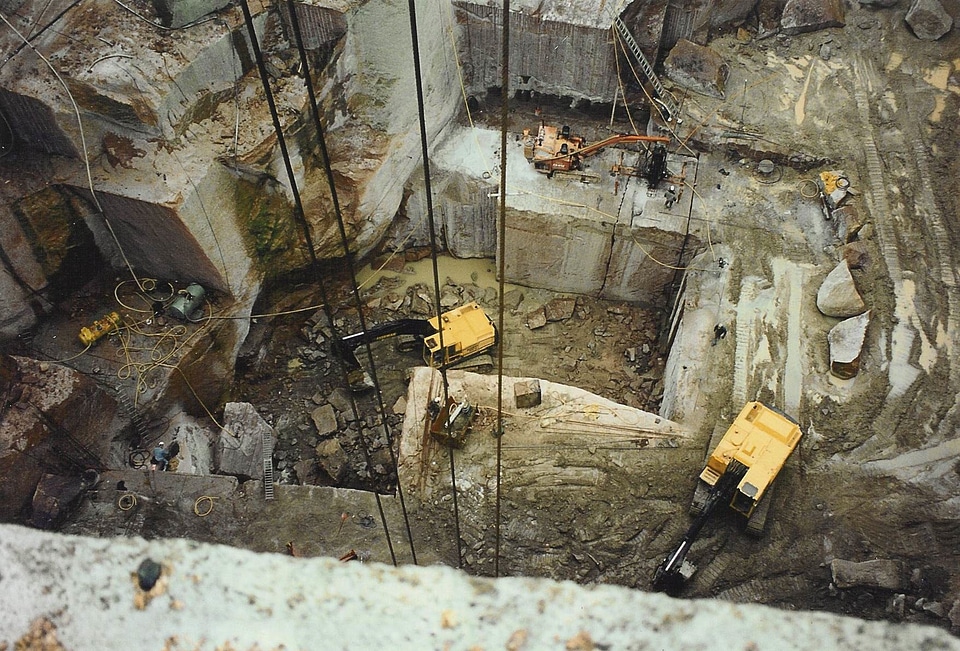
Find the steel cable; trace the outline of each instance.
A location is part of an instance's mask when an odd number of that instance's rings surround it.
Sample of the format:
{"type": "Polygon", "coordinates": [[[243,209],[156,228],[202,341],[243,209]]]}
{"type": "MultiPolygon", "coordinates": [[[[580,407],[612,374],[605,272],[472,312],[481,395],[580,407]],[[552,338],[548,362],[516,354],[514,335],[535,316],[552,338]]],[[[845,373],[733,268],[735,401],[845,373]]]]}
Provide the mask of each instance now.
{"type": "MultiPolygon", "coordinates": [[[[350,250],[343,216],[336,189],[334,177],[314,89],[308,61],[294,0],[288,0],[287,5],[301,61],[304,78],[328,184],[340,234],[341,242],[350,277],[355,305],[359,315],[361,331],[367,330],[354,261],[350,250]]],[[[399,474],[398,460],[393,447],[393,439],[386,417],[386,411],[373,357],[370,344],[366,342],[368,362],[377,397],[380,416],[386,438],[392,466],[397,479],[397,492],[405,525],[413,563],[417,564],[416,552],[399,474]]],[[[359,420],[359,413],[354,415],[359,420]]]]}
{"type": "MultiPolygon", "coordinates": [[[[299,190],[287,149],[286,144],[269,81],[269,77],[260,47],[247,0],[239,0],[250,39],[252,49],[273,121],[278,143],[284,162],[295,204],[294,216],[301,228],[307,248],[312,270],[317,278],[325,314],[335,337],[338,337],[320,267],[313,244],[312,236],[306,218],[299,190]]],[[[393,565],[397,565],[396,555],[393,546],[380,494],[375,489],[374,494],[393,565]]],[[[358,428],[358,436],[368,468],[371,467],[369,447],[362,428],[358,428]]],[[[342,362],[338,362],[345,384],[347,379],[346,369],[342,362]]],[[[351,395],[354,414],[359,423],[359,415],[355,401],[351,395]]]]}

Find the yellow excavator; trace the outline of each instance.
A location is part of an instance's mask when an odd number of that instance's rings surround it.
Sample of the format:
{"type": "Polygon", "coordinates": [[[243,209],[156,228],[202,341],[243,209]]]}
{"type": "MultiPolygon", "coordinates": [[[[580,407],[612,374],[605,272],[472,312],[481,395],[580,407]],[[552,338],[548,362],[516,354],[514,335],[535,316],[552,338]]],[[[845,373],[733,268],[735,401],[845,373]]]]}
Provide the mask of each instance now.
{"type": "Polygon", "coordinates": [[[423,362],[432,367],[449,366],[485,352],[497,343],[498,335],[492,320],[476,302],[471,302],[429,319],[403,319],[374,326],[365,331],[345,336],[333,344],[333,351],[344,360],[347,370],[348,384],[352,390],[359,391],[373,387],[372,383],[360,364],[355,352],[360,345],[396,336],[402,336],[397,347],[403,351],[411,351],[422,345],[423,362]]]}
{"type": "Polygon", "coordinates": [[[695,568],[686,561],[686,555],[704,525],[720,506],[726,504],[747,518],[747,532],[758,535],[763,531],[771,500],[768,495],[774,481],[802,436],[802,432],[797,422],[775,409],[758,402],[748,402],[708,457],[700,476],[691,509],[694,520],[679,544],[657,567],[653,581],[654,589],[675,591],[692,575],[695,568]]]}

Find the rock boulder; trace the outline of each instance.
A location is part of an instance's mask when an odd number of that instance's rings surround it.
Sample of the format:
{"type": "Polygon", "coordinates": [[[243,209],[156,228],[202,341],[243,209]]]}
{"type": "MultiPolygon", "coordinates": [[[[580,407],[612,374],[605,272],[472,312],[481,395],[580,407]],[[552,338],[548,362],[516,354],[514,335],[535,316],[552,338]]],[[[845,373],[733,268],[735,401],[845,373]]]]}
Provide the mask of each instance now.
{"type": "Polygon", "coordinates": [[[342,478],[344,472],[348,466],[349,460],[338,440],[334,438],[320,443],[316,448],[316,452],[318,465],[329,477],[332,481],[337,482],[342,478]]]}
{"type": "Polygon", "coordinates": [[[938,40],[952,29],[953,19],[945,10],[938,0],[914,0],[910,8],[906,13],[905,20],[915,35],[922,40],[938,40]]]}
{"type": "Polygon", "coordinates": [[[816,31],[832,27],[841,27],[845,26],[843,5],[840,0],[787,0],[781,18],[781,28],[784,33],[792,35],[816,31]]]}
{"type": "Polygon", "coordinates": [[[835,558],[830,564],[834,584],[839,588],[866,587],[893,590],[903,590],[902,565],[897,561],[881,559],[862,562],[854,562],[835,558]]]}
{"type": "Polygon", "coordinates": [[[664,68],[667,75],[678,84],[695,92],[722,99],[725,95],[725,84],[729,74],[729,67],[717,53],[708,47],[698,45],[682,38],[671,50],[664,63],[664,68]]]}
{"type": "Polygon", "coordinates": [[[847,318],[861,314],[867,309],[858,291],[845,259],[839,263],[827,276],[818,291],[817,298],[817,307],[824,315],[841,318],[847,318]]]}
{"type": "Polygon", "coordinates": [[[858,316],[844,320],[831,329],[828,335],[830,362],[830,370],[833,375],[841,379],[849,379],[857,375],[859,371],[861,355],[867,327],[869,323],[870,312],[868,311],[858,316]]]}
{"type": "Polygon", "coordinates": [[[561,297],[550,300],[544,307],[544,311],[545,317],[548,322],[563,321],[571,317],[576,307],[576,298],[572,297],[561,297]]]}
{"type": "Polygon", "coordinates": [[[338,430],[338,423],[336,413],[334,408],[331,404],[326,404],[315,409],[311,414],[312,419],[317,429],[318,434],[322,437],[333,433],[338,430]]]}

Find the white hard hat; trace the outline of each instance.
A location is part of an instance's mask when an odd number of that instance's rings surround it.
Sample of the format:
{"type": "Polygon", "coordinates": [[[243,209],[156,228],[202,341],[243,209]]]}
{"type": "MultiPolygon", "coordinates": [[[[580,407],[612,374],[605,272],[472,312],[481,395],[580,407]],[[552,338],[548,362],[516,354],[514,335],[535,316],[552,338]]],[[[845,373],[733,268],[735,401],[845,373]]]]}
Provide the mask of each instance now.
{"type": "Polygon", "coordinates": [[[158,443],[158,447],[164,447],[164,441],[163,443],[162,441],[158,443]]]}

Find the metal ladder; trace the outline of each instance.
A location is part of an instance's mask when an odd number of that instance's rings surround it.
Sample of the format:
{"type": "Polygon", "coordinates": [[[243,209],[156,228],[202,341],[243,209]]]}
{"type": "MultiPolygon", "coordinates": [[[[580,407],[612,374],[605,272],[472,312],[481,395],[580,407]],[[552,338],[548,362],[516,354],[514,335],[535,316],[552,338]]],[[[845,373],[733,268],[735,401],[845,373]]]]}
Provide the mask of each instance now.
{"type": "Polygon", "coordinates": [[[618,16],[614,22],[616,29],[638,62],[641,69],[653,87],[657,98],[664,106],[669,115],[664,117],[667,121],[676,120],[679,114],[679,109],[660,81],[653,68],[641,50],[624,22],[618,16]]]}
{"type": "Polygon", "coordinates": [[[263,463],[263,473],[264,495],[266,500],[274,500],[274,470],[272,458],[273,442],[273,436],[268,433],[264,433],[262,437],[263,463]]]}

